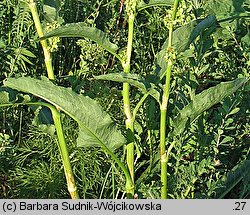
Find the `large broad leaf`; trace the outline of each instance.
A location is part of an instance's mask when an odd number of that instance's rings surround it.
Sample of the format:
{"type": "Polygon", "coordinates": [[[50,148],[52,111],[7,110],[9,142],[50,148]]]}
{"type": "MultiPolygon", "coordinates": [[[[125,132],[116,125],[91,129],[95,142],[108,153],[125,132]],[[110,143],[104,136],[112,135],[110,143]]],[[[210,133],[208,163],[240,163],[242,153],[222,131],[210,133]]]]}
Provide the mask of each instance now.
{"type": "Polygon", "coordinates": [[[156,6],[172,6],[174,2],[174,0],[140,0],[138,4],[137,5],[137,10],[139,11],[145,9],[149,7],[156,6]]]}
{"type": "MultiPolygon", "coordinates": [[[[219,181],[218,182],[218,188],[214,191],[215,193],[215,197],[213,198],[217,198],[221,199],[225,197],[233,188],[243,180],[246,185],[248,185],[248,189],[249,189],[250,177],[250,160],[244,160],[243,162],[236,166],[224,177],[219,181]]],[[[246,191],[249,192],[250,192],[250,190],[246,191]]]]}
{"type": "MultiPolygon", "coordinates": [[[[216,20],[215,16],[209,16],[202,20],[196,20],[192,21],[189,23],[176,29],[173,33],[173,41],[172,46],[174,49],[176,53],[177,57],[183,52],[188,49],[191,43],[205,30],[210,27],[214,27],[215,23],[216,25],[216,20]]],[[[168,37],[161,50],[156,56],[156,73],[159,77],[163,77],[164,74],[166,70],[167,64],[166,56],[168,45],[168,37]]]]}
{"type": "Polygon", "coordinates": [[[94,146],[98,145],[103,147],[107,150],[113,151],[115,149],[121,146],[125,141],[124,137],[121,134],[116,128],[108,114],[104,112],[96,101],[88,97],[81,95],[79,95],[70,89],[54,85],[52,82],[45,78],[41,80],[30,78],[21,77],[17,79],[11,78],[4,82],[4,85],[13,89],[25,92],[30,93],[54,105],[77,121],[79,125],[79,136],[77,141],[79,146],[94,146]]]}
{"type": "Polygon", "coordinates": [[[131,85],[136,87],[144,93],[147,93],[153,97],[159,102],[160,100],[160,93],[155,84],[147,81],[142,76],[135,74],[117,73],[112,73],[104,75],[96,76],[95,75],[95,79],[103,80],[107,80],[112,81],[125,83],[124,82],[131,84],[131,85]]]}
{"type": "Polygon", "coordinates": [[[89,27],[85,24],[80,22],[81,23],[76,23],[66,24],[66,25],[53,30],[44,35],[45,36],[40,39],[44,39],[52,37],[70,37],[87,38],[95,42],[114,55],[118,49],[118,45],[111,43],[105,33],[98,29],[93,27],[89,27]]]}
{"type": "Polygon", "coordinates": [[[225,82],[221,83],[214,87],[212,87],[202,92],[195,96],[193,100],[179,112],[178,116],[174,119],[173,124],[174,122],[174,133],[176,134],[180,134],[184,131],[186,124],[188,121],[192,122],[202,113],[210,108],[214,105],[221,101],[226,97],[232,94],[236,91],[244,84],[249,80],[245,78],[239,78],[233,81],[225,82]]]}
{"type": "MultiPolygon", "coordinates": [[[[183,46],[183,50],[181,51],[185,51],[194,40],[203,32],[207,29],[211,27],[216,27],[217,21],[216,17],[213,15],[209,15],[211,16],[208,16],[204,19],[198,22],[198,23],[192,31],[191,32],[188,41],[187,40],[185,46],[183,46]]],[[[181,42],[181,38],[179,38],[180,40],[181,42]]]]}
{"type": "Polygon", "coordinates": [[[240,35],[239,30],[243,26],[238,24],[243,22],[245,22],[238,19],[249,19],[250,17],[250,7],[249,0],[204,0],[203,7],[203,9],[207,12],[205,13],[213,14],[215,15],[221,28],[218,28],[215,34],[214,33],[214,38],[215,42],[219,41],[220,40],[226,41],[227,40],[235,40],[235,35],[231,33],[236,31],[236,35],[240,35]]]}
{"type": "Polygon", "coordinates": [[[240,14],[243,15],[247,15],[247,13],[249,9],[249,0],[206,0],[203,5],[203,8],[209,12],[207,13],[214,14],[215,14],[218,19],[223,19],[236,16],[240,14]]]}

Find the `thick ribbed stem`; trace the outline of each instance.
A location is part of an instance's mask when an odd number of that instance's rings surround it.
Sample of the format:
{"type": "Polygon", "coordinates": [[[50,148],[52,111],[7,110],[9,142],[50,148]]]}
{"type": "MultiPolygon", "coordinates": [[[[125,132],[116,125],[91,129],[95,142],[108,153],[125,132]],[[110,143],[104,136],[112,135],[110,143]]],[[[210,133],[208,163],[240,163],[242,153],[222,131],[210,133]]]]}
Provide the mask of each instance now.
{"type": "MultiPolygon", "coordinates": [[[[47,71],[48,78],[52,80],[56,79],[55,78],[53,69],[52,64],[52,60],[50,51],[48,47],[47,40],[42,40],[40,41],[44,54],[44,59],[47,71]]],[[[29,0],[29,6],[33,19],[39,38],[43,37],[44,33],[43,32],[42,26],[40,21],[37,9],[36,4],[34,0],[29,0]]]]}
{"type": "Polygon", "coordinates": [[[60,112],[57,111],[56,108],[51,109],[52,115],[56,129],[58,140],[58,146],[61,156],[64,168],[64,170],[66,178],[68,190],[70,194],[72,199],[79,199],[79,196],[77,190],[71,165],[69,155],[65,138],[63,129],[62,127],[61,116],[60,112]]]}
{"type": "Polygon", "coordinates": [[[176,14],[179,3],[179,0],[175,0],[174,2],[173,11],[171,17],[171,19],[169,25],[169,31],[168,46],[166,55],[167,57],[167,68],[165,74],[166,79],[165,80],[165,85],[162,97],[162,103],[160,108],[161,112],[160,123],[160,151],[161,173],[161,181],[162,185],[161,190],[161,198],[166,200],[167,196],[167,168],[168,158],[166,152],[166,122],[167,108],[169,97],[170,87],[171,71],[173,63],[172,43],[173,37],[173,23],[176,17],[176,14]]]}
{"type": "MultiPolygon", "coordinates": [[[[125,125],[126,123],[127,137],[127,144],[126,149],[127,153],[126,157],[127,163],[131,178],[131,183],[127,183],[130,187],[126,187],[128,198],[132,198],[134,194],[134,118],[131,109],[130,105],[129,90],[129,84],[127,83],[123,83],[123,95],[124,111],[126,118],[125,125]]],[[[133,40],[134,25],[136,0],[129,0],[126,2],[127,6],[126,9],[128,17],[128,38],[126,54],[125,58],[122,63],[123,69],[126,74],[130,73],[130,67],[132,50],[133,40]]]]}
{"type": "MultiPolygon", "coordinates": [[[[50,107],[50,108],[56,129],[58,140],[58,146],[61,156],[63,164],[65,175],[67,182],[67,187],[72,199],[79,199],[79,196],[77,190],[71,165],[69,155],[65,138],[61,120],[61,115],[59,111],[54,106],[50,107]]],[[[46,40],[40,40],[43,49],[46,68],[48,77],[50,80],[54,80],[55,78],[53,69],[52,64],[52,60],[50,51],[46,40]]],[[[29,0],[28,3],[39,38],[43,37],[44,33],[42,27],[39,17],[35,1],[33,0],[29,0]]]]}

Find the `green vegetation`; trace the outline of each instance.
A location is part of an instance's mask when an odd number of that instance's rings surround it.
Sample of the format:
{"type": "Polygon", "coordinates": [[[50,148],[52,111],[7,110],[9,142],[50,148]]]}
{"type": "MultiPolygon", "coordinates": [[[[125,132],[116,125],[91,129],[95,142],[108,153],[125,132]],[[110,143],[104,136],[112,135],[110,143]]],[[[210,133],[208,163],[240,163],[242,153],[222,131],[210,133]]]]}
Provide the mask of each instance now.
{"type": "Polygon", "coordinates": [[[2,0],[0,4],[0,82],[0,198],[138,198],[209,198],[250,198],[250,140],[250,96],[249,92],[250,44],[250,0],[149,0],[136,0],[114,1],[100,0],[93,1],[81,0],[2,0]]]}

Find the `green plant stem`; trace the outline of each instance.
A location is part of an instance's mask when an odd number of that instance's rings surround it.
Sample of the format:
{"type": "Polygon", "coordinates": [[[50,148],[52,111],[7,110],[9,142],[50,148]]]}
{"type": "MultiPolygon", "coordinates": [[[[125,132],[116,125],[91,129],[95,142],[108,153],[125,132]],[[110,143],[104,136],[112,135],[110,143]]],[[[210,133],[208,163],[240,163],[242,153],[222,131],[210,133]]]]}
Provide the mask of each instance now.
{"type": "MultiPolygon", "coordinates": [[[[134,188],[134,186],[130,173],[128,169],[114,153],[105,145],[104,145],[100,142],[104,150],[105,151],[107,152],[110,157],[111,155],[112,160],[114,160],[125,174],[126,182],[126,192],[128,195],[128,197],[133,197],[132,192],[134,188]]],[[[45,106],[51,109],[52,112],[52,110],[57,111],[54,106],[48,103],[42,102],[30,102],[26,103],[15,103],[15,105],[36,105],[45,106]]],[[[65,111],[64,112],[73,119],[80,125],[82,123],[76,119],[74,116],[69,113],[65,111]]],[[[3,106],[11,106],[14,104],[7,104],[3,105],[0,105],[0,107],[3,106]]]]}
{"type": "MultiPolygon", "coordinates": [[[[67,181],[67,187],[72,199],[79,199],[79,196],[77,190],[71,165],[69,155],[62,125],[60,112],[54,106],[50,106],[50,108],[56,129],[58,140],[58,145],[62,160],[66,179],[67,181]]],[[[44,54],[44,59],[46,67],[48,77],[50,80],[54,80],[55,78],[53,69],[52,64],[52,60],[50,51],[48,45],[47,40],[41,40],[40,42],[42,46],[44,54]]],[[[33,0],[29,0],[29,6],[35,25],[39,38],[42,38],[44,35],[41,23],[39,17],[35,1],[33,0]]]]}
{"type": "MultiPolygon", "coordinates": [[[[52,64],[52,59],[50,51],[48,45],[47,40],[42,40],[40,41],[44,54],[44,59],[47,71],[48,78],[52,80],[56,79],[55,78],[53,69],[52,64]]],[[[39,38],[43,37],[44,33],[43,34],[43,29],[40,21],[37,9],[36,4],[34,0],[30,0],[28,1],[29,6],[33,19],[39,38]]]]}
{"type": "Polygon", "coordinates": [[[68,190],[70,194],[72,199],[79,199],[79,194],[78,196],[77,188],[75,184],[74,176],[71,165],[68,151],[63,129],[62,127],[61,116],[60,112],[54,107],[52,108],[51,109],[52,115],[56,129],[58,140],[58,145],[60,153],[62,158],[64,169],[65,175],[66,177],[68,190]]]}
{"type": "MultiPolygon", "coordinates": [[[[134,183],[131,177],[130,173],[128,169],[121,161],[109,148],[104,145],[103,144],[103,149],[111,156],[112,160],[114,160],[118,165],[124,173],[125,174],[126,182],[126,189],[127,197],[129,198],[133,198],[134,194],[134,183]]],[[[41,103],[41,102],[39,103],[26,103],[29,104],[38,104],[46,106],[50,108],[50,109],[55,107],[51,105],[46,103],[41,103]]],[[[66,114],[73,118],[79,125],[80,123],[75,117],[70,114],[66,112],[66,114]]],[[[57,111],[56,109],[55,111],[57,111]]]]}
{"type": "Polygon", "coordinates": [[[168,157],[166,153],[166,123],[167,109],[169,97],[170,89],[171,71],[173,63],[173,59],[171,55],[172,48],[173,32],[173,22],[175,19],[178,6],[179,2],[179,0],[175,0],[174,2],[173,11],[171,16],[171,20],[169,24],[169,32],[168,49],[167,49],[169,53],[166,53],[168,57],[167,58],[167,67],[165,75],[165,86],[163,91],[161,107],[160,108],[161,112],[160,123],[160,152],[161,172],[161,184],[162,182],[161,191],[161,198],[166,200],[167,196],[167,169],[168,157]]]}
{"type": "MultiPolygon", "coordinates": [[[[131,185],[129,182],[128,184],[129,187],[126,188],[127,194],[129,198],[133,197],[134,193],[134,119],[133,115],[131,111],[129,93],[129,84],[127,83],[123,83],[123,95],[124,111],[126,118],[125,125],[126,123],[127,137],[127,144],[126,148],[127,152],[127,163],[131,178],[131,185]]],[[[128,39],[126,55],[125,61],[122,64],[125,73],[130,73],[130,64],[132,51],[133,37],[134,25],[135,15],[134,13],[130,13],[129,15],[128,13],[128,39]]]]}
{"type": "Polygon", "coordinates": [[[135,121],[135,118],[137,113],[139,109],[143,103],[147,98],[149,95],[149,93],[145,93],[147,94],[144,94],[142,98],[140,100],[136,105],[133,111],[133,121],[135,121]]]}

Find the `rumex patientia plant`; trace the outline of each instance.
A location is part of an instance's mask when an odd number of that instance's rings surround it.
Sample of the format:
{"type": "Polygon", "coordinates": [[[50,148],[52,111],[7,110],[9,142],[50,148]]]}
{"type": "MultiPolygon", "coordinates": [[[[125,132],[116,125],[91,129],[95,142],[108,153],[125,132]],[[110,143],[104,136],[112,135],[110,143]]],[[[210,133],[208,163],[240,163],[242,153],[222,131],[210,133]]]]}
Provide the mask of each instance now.
{"type": "MultiPolygon", "coordinates": [[[[61,117],[60,109],[58,107],[54,106],[47,106],[50,108],[56,129],[58,140],[58,146],[61,156],[63,163],[65,175],[67,183],[68,190],[70,194],[72,199],[76,199],[79,198],[79,197],[71,165],[68,151],[62,124],[61,117]]],[[[53,70],[51,53],[49,49],[48,44],[46,40],[40,40],[41,44],[44,54],[44,60],[46,67],[48,77],[51,81],[55,79],[54,71],[53,70]]],[[[37,9],[36,2],[32,0],[30,0],[26,3],[28,3],[34,22],[39,38],[43,37],[44,35],[43,30],[37,9]]]]}
{"type": "MultiPolygon", "coordinates": [[[[135,178],[135,143],[136,139],[134,125],[138,110],[150,95],[159,106],[160,112],[159,158],[155,161],[160,163],[161,175],[161,198],[168,198],[168,193],[167,175],[168,173],[168,162],[171,151],[175,145],[175,141],[168,142],[166,137],[171,135],[178,137],[183,131],[188,123],[192,123],[198,116],[220,101],[224,98],[232,94],[246,82],[247,78],[240,78],[233,81],[222,83],[203,91],[195,96],[190,103],[181,109],[176,117],[173,118],[173,128],[170,132],[167,119],[170,118],[168,108],[168,104],[171,88],[171,75],[180,53],[185,51],[190,44],[205,30],[216,24],[218,20],[212,15],[200,20],[194,20],[187,25],[182,26],[178,28],[174,25],[180,0],[165,1],[153,0],[147,2],[140,0],[129,0],[125,1],[125,11],[127,23],[127,40],[126,47],[122,48],[117,44],[110,42],[109,37],[102,31],[94,27],[90,27],[83,23],[72,23],[58,28],[44,35],[34,0],[26,1],[29,5],[44,53],[44,59],[48,78],[37,79],[29,78],[7,79],[4,83],[5,87],[13,89],[33,95],[40,100],[30,101],[24,99],[18,102],[10,99],[10,91],[4,90],[0,91],[2,99],[1,106],[17,104],[36,105],[41,105],[50,108],[56,128],[60,150],[65,170],[65,174],[68,182],[68,189],[72,198],[79,198],[75,184],[65,139],[61,118],[61,112],[65,113],[77,122],[79,126],[79,130],[77,142],[79,147],[101,147],[109,156],[111,160],[115,161],[124,174],[126,179],[126,186],[124,189],[127,194],[127,198],[133,198],[136,192],[135,187],[137,178],[135,178]],[[81,94],[80,95],[67,88],[55,85],[53,81],[55,77],[52,65],[51,54],[48,48],[47,39],[51,37],[67,37],[86,38],[93,41],[117,58],[119,63],[124,70],[120,73],[112,73],[93,77],[98,80],[108,80],[122,83],[123,111],[125,118],[125,138],[120,132],[108,114],[104,112],[99,104],[94,100],[81,94]],[[165,6],[172,7],[170,18],[167,24],[169,34],[161,50],[156,56],[156,68],[154,76],[157,81],[151,82],[139,74],[131,74],[131,68],[133,64],[133,46],[136,15],[142,10],[152,6],[165,6]],[[132,110],[131,103],[131,95],[130,85],[139,89],[143,93],[138,102],[132,110]],[[122,146],[125,146],[126,160],[124,163],[116,154],[116,149],[122,146]]],[[[12,91],[14,97],[20,97],[19,93],[12,91]]]]}
{"type": "MultiPolygon", "coordinates": [[[[58,140],[58,146],[62,160],[66,179],[67,183],[68,190],[70,194],[73,199],[79,198],[79,197],[75,183],[74,175],[73,174],[66,142],[62,124],[61,117],[60,109],[58,107],[42,102],[26,102],[25,104],[29,105],[44,106],[50,109],[55,126],[57,134],[58,140]]],[[[45,66],[46,66],[47,75],[50,80],[55,80],[55,77],[52,64],[52,59],[47,40],[42,40],[41,42],[42,50],[43,48],[45,66]]],[[[28,5],[28,6],[32,15],[36,30],[39,37],[39,38],[43,37],[44,33],[38,12],[37,7],[36,1],[32,0],[28,0],[24,2],[28,5]]]]}
{"type": "Polygon", "coordinates": [[[162,182],[161,197],[164,199],[168,198],[167,197],[167,168],[168,156],[166,152],[166,121],[167,107],[169,98],[170,88],[171,75],[171,71],[175,58],[175,51],[173,47],[172,48],[173,38],[173,24],[176,17],[177,9],[178,11],[179,0],[175,0],[174,3],[173,10],[169,24],[168,29],[169,27],[168,47],[167,45],[166,56],[167,66],[165,74],[165,87],[163,90],[162,98],[162,102],[160,108],[161,112],[160,123],[160,149],[161,171],[161,184],[162,182]]]}

